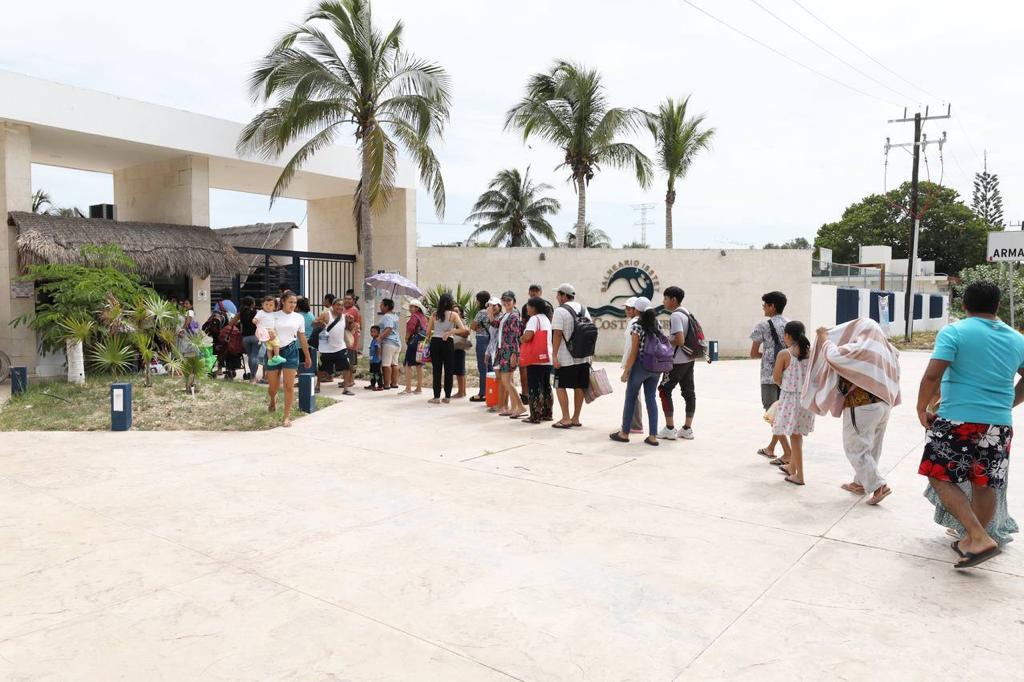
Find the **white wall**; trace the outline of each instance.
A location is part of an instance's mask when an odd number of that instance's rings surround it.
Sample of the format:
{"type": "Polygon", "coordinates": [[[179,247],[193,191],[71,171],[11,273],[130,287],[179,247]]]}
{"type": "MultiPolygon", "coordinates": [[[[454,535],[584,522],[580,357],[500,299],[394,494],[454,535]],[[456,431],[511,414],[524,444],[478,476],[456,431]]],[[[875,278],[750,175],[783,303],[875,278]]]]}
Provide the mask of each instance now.
{"type": "MultiPolygon", "coordinates": [[[[602,291],[606,279],[624,262],[652,272],[656,304],[660,304],[664,287],[677,284],[687,292],[683,303],[701,322],[709,339],[719,339],[721,355],[748,356],[750,331],[761,318],[761,294],[780,289],[790,298],[786,313],[794,319],[807,319],[811,312],[811,251],[789,250],[717,250],[514,248],[449,248],[434,247],[417,249],[418,284],[425,289],[439,283],[454,287],[457,283],[473,290],[485,289],[496,295],[510,288],[523,303],[530,283],[542,284],[547,299],[553,300],[557,285],[566,281],[577,287],[577,300],[592,308],[613,304],[612,298],[621,296],[616,305],[632,294],[625,280],[614,280],[608,290],[602,291]]],[[[621,353],[623,318],[605,316],[600,318],[599,354],[621,353]]]]}

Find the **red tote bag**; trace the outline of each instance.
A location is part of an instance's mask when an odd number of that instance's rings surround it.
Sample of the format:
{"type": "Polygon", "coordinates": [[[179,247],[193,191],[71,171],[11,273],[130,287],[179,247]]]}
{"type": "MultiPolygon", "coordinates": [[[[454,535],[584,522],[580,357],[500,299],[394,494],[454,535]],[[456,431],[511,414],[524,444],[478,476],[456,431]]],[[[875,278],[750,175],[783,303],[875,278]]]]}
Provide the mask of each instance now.
{"type": "Polygon", "coordinates": [[[548,350],[548,330],[535,331],[533,337],[527,342],[521,345],[520,354],[520,366],[525,366],[545,364],[550,364],[551,360],[548,350]]]}

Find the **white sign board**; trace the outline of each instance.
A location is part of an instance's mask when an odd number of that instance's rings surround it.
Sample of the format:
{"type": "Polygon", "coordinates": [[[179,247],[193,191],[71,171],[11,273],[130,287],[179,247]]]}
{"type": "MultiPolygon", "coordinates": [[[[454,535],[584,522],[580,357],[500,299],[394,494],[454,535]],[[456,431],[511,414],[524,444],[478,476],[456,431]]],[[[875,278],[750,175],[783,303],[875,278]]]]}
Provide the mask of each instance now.
{"type": "Polygon", "coordinates": [[[1013,262],[1024,261],[1024,231],[996,231],[988,233],[986,256],[988,262],[1013,262]]]}
{"type": "Polygon", "coordinates": [[[823,247],[819,247],[819,267],[821,271],[825,271],[829,269],[829,266],[832,262],[833,253],[831,249],[823,247]]]}

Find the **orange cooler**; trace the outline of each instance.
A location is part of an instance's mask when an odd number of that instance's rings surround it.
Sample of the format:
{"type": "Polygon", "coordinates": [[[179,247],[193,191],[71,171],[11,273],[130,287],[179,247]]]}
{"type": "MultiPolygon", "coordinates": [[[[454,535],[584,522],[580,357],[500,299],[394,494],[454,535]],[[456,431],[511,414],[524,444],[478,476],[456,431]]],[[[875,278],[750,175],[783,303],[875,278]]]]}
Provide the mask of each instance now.
{"type": "Polygon", "coordinates": [[[486,386],[485,390],[486,400],[486,405],[489,407],[495,407],[498,403],[498,381],[495,372],[489,372],[486,376],[486,386]]]}

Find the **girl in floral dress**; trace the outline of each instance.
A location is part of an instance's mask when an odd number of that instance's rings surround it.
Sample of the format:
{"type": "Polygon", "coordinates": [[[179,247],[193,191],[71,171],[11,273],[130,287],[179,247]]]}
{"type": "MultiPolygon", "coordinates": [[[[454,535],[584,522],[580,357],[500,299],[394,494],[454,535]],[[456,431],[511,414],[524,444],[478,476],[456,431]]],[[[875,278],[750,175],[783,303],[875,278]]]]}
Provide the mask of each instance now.
{"type": "Polygon", "coordinates": [[[505,416],[517,419],[525,414],[526,410],[514,385],[513,375],[517,372],[519,364],[520,338],[523,332],[523,323],[515,304],[516,300],[513,292],[507,291],[500,297],[504,313],[498,324],[498,342],[494,364],[498,379],[503,389],[502,393],[505,399],[500,406],[499,416],[505,416]]]}
{"type": "Polygon", "coordinates": [[[773,435],[789,437],[789,448],[785,447],[785,441],[781,439],[785,452],[782,459],[783,471],[787,473],[785,480],[796,485],[804,485],[803,458],[802,445],[804,437],[813,431],[814,414],[802,407],[800,398],[805,376],[809,368],[809,355],[810,345],[803,322],[791,321],[785,326],[783,339],[788,351],[779,353],[775,365],[773,379],[780,388],[780,395],[773,424],[773,435]]]}

